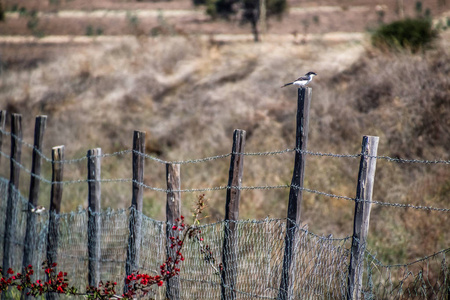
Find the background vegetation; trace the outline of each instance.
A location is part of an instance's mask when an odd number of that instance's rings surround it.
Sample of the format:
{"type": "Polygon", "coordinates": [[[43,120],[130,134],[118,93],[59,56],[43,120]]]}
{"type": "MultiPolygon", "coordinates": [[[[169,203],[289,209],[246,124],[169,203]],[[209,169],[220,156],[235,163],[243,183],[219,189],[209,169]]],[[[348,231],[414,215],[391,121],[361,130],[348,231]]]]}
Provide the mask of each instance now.
{"type": "MultiPolygon", "coordinates": [[[[425,51],[402,50],[392,53],[373,49],[368,38],[339,42],[325,38],[306,39],[300,44],[296,34],[287,34],[275,42],[253,43],[221,40],[177,31],[177,24],[159,18],[158,37],[128,37],[112,42],[86,44],[37,44],[25,49],[4,43],[2,51],[4,69],[0,78],[1,109],[24,114],[24,139],[31,143],[35,115],[45,114],[49,117],[44,152],[49,158],[51,146],[65,144],[67,158],[83,157],[90,148],[101,147],[105,154],[131,148],[133,130],[147,131],[147,153],[168,160],[182,160],[228,153],[231,149],[232,131],[237,128],[247,130],[246,151],[253,152],[293,148],[295,135],[296,90],[278,87],[311,70],[319,74],[311,85],[313,92],[310,127],[309,149],[314,151],[355,154],[359,152],[362,135],[380,135],[379,154],[403,158],[450,159],[450,71],[449,34],[444,30],[432,49],[425,51]]],[[[448,214],[375,206],[372,211],[370,234],[371,249],[379,252],[383,261],[401,263],[448,247],[449,233],[443,225],[449,222],[448,214]]],[[[447,165],[394,164],[380,160],[378,164],[374,200],[449,208],[450,170],[447,165]]],[[[306,168],[306,188],[354,197],[359,160],[309,156],[306,168]]],[[[340,237],[351,234],[354,203],[306,193],[301,217],[313,232],[340,237]]],[[[273,157],[245,157],[244,185],[275,185],[290,183],[294,156],[287,154],[273,157]]],[[[256,190],[242,192],[241,218],[285,217],[289,190],[256,190]]],[[[208,163],[182,166],[182,188],[221,187],[227,183],[229,160],[223,159],[208,163]]],[[[132,196],[129,183],[103,183],[103,207],[128,208],[132,196]]],[[[113,158],[103,158],[102,178],[131,178],[131,155],[113,158]]],[[[62,211],[71,211],[79,205],[86,206],[87,188],[84,184],[65,185],[62,211]]],[[[164,217],[165,194],[145,191],[144,213],[157,219],[164,217]]],[[[165,166],[146,160],[145,184],[165,188],[165,166]]],[[[211,222],[223,218],[225,192],[208,192],[211,202],[209,213],[211,222]]],[[[86,179],[86,160],[66,166],[65,179],[86,179]]],[[[93,22],[79,27],[82,34],[99,35],[110,33],[112,28],[93,22]]],[[[128,14],[127,21],[136,32],[148,33],[152,27],[144,27],[145,21],[128,14]]],[[[187,212],[197,195],[183,193],[183,211],[187,212]]],[[[328,14],[317,19],[312,33],[327,27],[328,14]]],[[[36,32],[49,33],[46,21],[33,23],[36,32]]],[[[49,186],[43,183],[42,204],[48,205],[49,186]]],[[[24,148],[23,161],[26,166],[30,165],[30,151],[24,148]]],[[[44,166],[44,176],[50,179],[50,164],[44,166]]],[[[7,177],[8,171],[2,158],[2,175],[7,177]]],[[[29,178],[23,174],[21,181],[26,188],[29,178]]],[[[297,22],[299,29],[308,24],[297,22]]],[[[343,14],[353,11],[351,6],[343,14]]],[[[73,6],[75,0],[65,3],[73,6]]]]}

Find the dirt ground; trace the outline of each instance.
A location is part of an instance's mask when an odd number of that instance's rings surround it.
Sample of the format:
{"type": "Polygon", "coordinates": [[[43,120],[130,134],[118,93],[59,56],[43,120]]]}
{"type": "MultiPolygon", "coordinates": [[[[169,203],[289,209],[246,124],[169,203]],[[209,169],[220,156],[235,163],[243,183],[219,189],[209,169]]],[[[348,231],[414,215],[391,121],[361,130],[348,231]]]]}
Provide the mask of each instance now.
{"type": "MultiPolygon", "coordinates": [[[[190,0],[156,1],[102,0],[53,0],[49,1],[25,0],[18,2],[14,0],[2,0],[6,10],[5,21],[0,23],[0,69],[18,69],[32,67],[67,50],[73,50],[104,41],[122,39],[123,36],[131,36],[135,38],[168,35],[198,36],[218,43],[252,41],[249,25],[241,25],[237,19],[229,21],[213,20],[205,14],[203,7],[195,7],[190,0]],[[36,11],[35,17],[30,16],[32,11],[36,11]]],[[[399,0],[320,0],[316,1],[288,0],[288,10],[281,20],[268,19],[267,29],[261,39],[266,42],[285,42],[301,44],[313,41],[328,43],[344,42],[363,39],[367,31],[375,28],[382,22],[387,22],[397,19],[402,15],[406,17],[416,15],[416,2],[399,0]],[[403,13],[397,8],[403,1],[403,13]]],[[[424,11],[428,9],[434,17],[450,16],[450,0],[425,0],[421,2],[424,11]]]]}
{"type": "MultiPolygon", "coordinates": [[[[108,35],[151,35],[164,33],[189,34],[246,34],[250,32],[248,25],[243,27],[237,19],[230,22],[212,19],[204,13],[204,9],[193,5],[191,0],[157,1],[145,1],[105,0],[92,1],[84,0],[57,0],[49,1],[27,0],[22,1],[4,0],[6,11],[6,21],[0,25],[0,35],[36,35],[40,36],[55,35],[85,35],[89,34],[108,35]],[[38,13],[33,21],[29,13],[34,10],[38,13]],[[19,13],[20,9],[25,10],[28,14],[19,13]]],[[[288,0],[288,10],[281,20],[268,20],[267,34],[291,34],[326,33],[339,31],[350,32],[359,32],[373,29],[381,22],[387,22],[397,19],[402,16],[409,17],[416,15],[416,2],[400,0],[330,0],[314,1],[288,0]],[[397,6],[403,1],[403,13],[397,6]]],[[[435,18],[450,10],[450,0],[426,0],[421,2],[423,13],[428,9],[435,18]]]]}

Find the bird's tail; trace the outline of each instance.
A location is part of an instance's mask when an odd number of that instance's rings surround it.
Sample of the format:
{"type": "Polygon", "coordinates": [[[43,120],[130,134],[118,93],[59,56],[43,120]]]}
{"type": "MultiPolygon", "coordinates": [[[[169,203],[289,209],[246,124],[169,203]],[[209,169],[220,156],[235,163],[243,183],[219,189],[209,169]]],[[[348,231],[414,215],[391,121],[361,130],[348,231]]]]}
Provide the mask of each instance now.
{"type": "Polygon", "coordinates": [[[293,82],[289,83],[288,83],[280,87],[282,88],[293,84],[293,82]]]}

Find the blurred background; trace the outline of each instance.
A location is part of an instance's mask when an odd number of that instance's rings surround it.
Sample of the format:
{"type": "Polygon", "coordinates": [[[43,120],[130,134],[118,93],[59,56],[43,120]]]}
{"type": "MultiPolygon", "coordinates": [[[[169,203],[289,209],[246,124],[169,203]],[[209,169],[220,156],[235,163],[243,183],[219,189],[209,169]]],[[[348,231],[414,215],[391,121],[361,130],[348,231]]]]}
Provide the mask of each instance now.
{"type": "MultiPolygon", "coordinates": [[[[147,132],[146,153],[165,160],[185,160],[225,154],[231,151],[233,130],[239,128],[247,131],[246,153],[294,148],[297,89],[279,87],[312,70],[319,75],[309,85],[313,89],[308,150],[326,153],[355,154],[360,152],[362,135],[380,136],[378,154],[403,159],[450,160],[450,0],[317,0],[192,0],[150,1],[114,0],[0,0],[0,109],[23,115],[24,140],[32,145],[35,115],[48,115],[43,153],[50,158],[52,146],[65,145],[67,159],[84,157],[89,149],[100,147],[105,154],[132,148],[133,129],[147,132]]],[[[370,248],[381,253],[379,258],[386,263],[407,261],[449,247],[448,213],[395,208],[373,205],[369,238],[370,248]]],[[[447,164],[404,164],[378,160],[373,199],[377,201],[449,208],[450,204],[450,170],[447,164]]],[[[305,188],[355,198],[359,159],[307,156],[305,188]]],[[[342,237],[352,234],[353,202],[305,192],[302,206],[302,220],[314,233],[342,237]]],[[[243,186],[281,185],[290,183],[294,156],[289,153],[271,156],[245,156],[243,186]]],[[[242,190],[240,219],[286,218],[289,189],[242,190]]],[[[227,186],[229,157],[205,163],[181,165],[182,189],[227,186]]],[[[130,182],[102,183],[102,207],[129,208],[131,200],[130,182]]],[[[131,154],[102,158],[102,179],[131,178],[131,154]]],[[[65,185],[62,206],[64,213],[87,205],[87,184],[65,185]]],[[[144,214],[164,221],[166,194],[145,189],[144,214]]],[[[165,189],[165,165],[146,159],[145,184],[165,189]]],[[[208,223],[224,218],[225,191],[206,192],[209,199],[208,223]]],[[[65,165],[65,180],[85,180],[87,160],[65,165]]],[[[182,193],[183,213],[187,216],[199,193],[182,193]]],[[[48,207],[50,185],[41,183],[41,204],[48,207]]],[[[30,169],[31,149],[24,147],[22,164],[30,169]]],[[[21,191],[27,195],[29,175],[21,172],[21,191]]],[[[51,179],[51,164],[43,165],[43,177],[51,179]]],[[[1,175],[8,178],[7,159],[1,161],[1,175]]],[[[3,151],[9,153],[9,141],[4,141],[3,151]]]]}

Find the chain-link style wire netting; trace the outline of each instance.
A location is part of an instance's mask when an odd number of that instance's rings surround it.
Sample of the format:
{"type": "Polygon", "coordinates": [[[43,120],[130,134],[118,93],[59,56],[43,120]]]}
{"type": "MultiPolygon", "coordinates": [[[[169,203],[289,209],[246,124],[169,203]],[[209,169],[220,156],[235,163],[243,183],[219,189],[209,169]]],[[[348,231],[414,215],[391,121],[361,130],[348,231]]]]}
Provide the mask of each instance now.
{"type": "MultiPolygon", "coordinates": [[[[235,299],[277,299],[283,271],[284,243],[286,232],[286,220],[274,219],[235,221],[235,253],[224,253],[228,258],[235,259],[229,264],[236,269],[228,269],[236,274],[234,285],[235,299]]],[[[292,274],[293,281],[291,294],[293,299],[345,299],[347,295],[347,280],[351,237],[339,239],[314,235],[305,228],[296,228],[292,274]]],[[[446,256],[450,249],[446,249],[408,264],[400,265],[384,265],[368,251],[364,252],[365,260],[362,293],[364,299],[447,299],[450,292],[450,278],[449,263],[446,256]]],[[[183,251],[185,260],[181,265],[178,290],[170,288],[171,293],[177,293],[180,299],[220,299],[222,286],[219,265],[222,261],[222,251],[224,244],[224,228],[229,228],[230,223],[219,222],[200,226],[203,244],[194,239],[187,239],[183,251]],[[207,245],[209,251],[201,253],[207,245]]],[[[70,285],[84,291],[88,281],[88,212],[82,208],[78,211],[56,215],[59,222],[58,237],[57,270],[69,273],[70,285]]],[[[117,293],[121,294],[124,285],[125,269],[129,235],[130,210],[114,210],[108,209],[101,212],[101,239],[100,278],[104,281],[110,280],[118,282],[117,293]]],[[[33,238],[24,242],[25,237],[28,201],[17,190],[12,189],[12,199],[17,207],[13,213],[14,235],[10,237],[13,243],[12,249],[11,266],[16,271],[21,270],[25,244],[33,249],[33,262],[36,272],[33,279],[45,279],[45,274],[37,267],[46,259],[49,222],[48,212],[37,215],[33,238]]],[[[159,274],[159,267],[166,257],[166,224],[142,215],[139,266],[140,273],[159,274]]],[[[0,238],[4,241],[5,233],[6,204],[8,199],[8,181],[0,178],[0,238]]],[[[166,299],[166,287],[157,287],[147,296],[156,299],[166,299]]],[[[5,250],[0,246],[2,259],[5,250]]],[[[57,235],[50,232],[50,239],[57,235]]],[[[169,299],[174,295],[168,294],[169,299]]]]}

